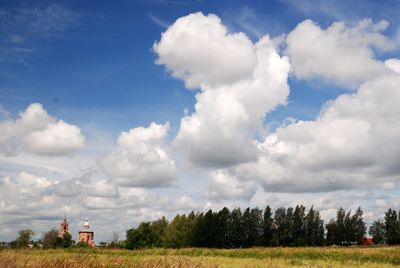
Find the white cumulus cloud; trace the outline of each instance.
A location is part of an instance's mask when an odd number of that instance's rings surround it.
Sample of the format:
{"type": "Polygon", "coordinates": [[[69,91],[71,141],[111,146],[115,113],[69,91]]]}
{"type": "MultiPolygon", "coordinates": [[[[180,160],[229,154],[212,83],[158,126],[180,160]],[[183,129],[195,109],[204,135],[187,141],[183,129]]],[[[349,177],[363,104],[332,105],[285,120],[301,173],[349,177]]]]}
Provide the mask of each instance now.
{"type": "Polygon", "coordinates": [[[263,119],[265,114],[273,110],[276,106],[285,104],[289,91],[287,80],[289,69],[288,59],[278,54],[271,39],[267,36],[262,37],[257,43],[253,44],[244,33],[229,33],[218,17],[213,14],[206,16],[201,13],[194,13],[179,19],[164,32],[159,43],[155,44],[154,48],[159,57],[157,63],[165,65],[172,75],[185,81],[187,88],[199,86],[201,90],[196,96],[195,112],[182,118],[180,128],[174,143],[188,160],[194,164],[205,167],[225,167],[252,160],[257,159],[257,151],[253,137],[256,131],[262,130],[263,119]]]}
{"type": "Polygon", "coordinates": [[[169,129],[169,122],[163,125],[152,123],[148,128],[140,127],[129,130],[129,132],[122,132],[117,141],[118,147],[111,153],[99,161],[101,167],[117,184],[125,186],[146,187],[161,187],[170,185],[176,178],[176,169],[175,164],[168,152],[164,140],[169,129]]]}
{"type": "Polygon", "coordinates": [[[15,155],[22,151],[28,151],[35,154],[44,155],[64,155],[83,148],[85,143],[85,138],[81,131],[77,126],[66,123],[60,119],[58,120],[54,117],[50,116],[40,103],[33,103],[27,107],[27,109],[19,114],[19,118],[14,120],[10,119],[0,123],[0,153],[4,155],[15,155]]]}
{"type": "Polygon", "coordinates": [[[260,181],[268,191],[327,191],[364,186],[397,180],[400,170],[397,161],[400,155],[400,147],[397,142],[400,136],[400,120],[398,116],[400,112],[400,75],[392,73],[367,81],[353,94],[343,94],[327,104],[317,119],[313,121],[297,121],[286,126],[279,127],[275,132],[267,136],[264,142],[258,144],[262,156],[255,162],[238,166],[233,173],[241,178],[260,181]]]}
{"type": "Polygon", "coordinates": [[[210,86],[223,83],[232,83],[248,76],[251,75],[256,64],[256,56],[252,43],[246,35],[242,33],[230,34],[225,26],[221,24],[221,21],[218,16],[212,14],[205,16],[201,13],[195,13],[180,18],[165,32],[162,35],[160,42],[154,44],[154,51],[160,56],[155,63],[165,65],[174,77],[184,80],[187,87],[192,88],[203,86],[210,86]]]}
{"type": "Polygon", "coordinates": [[[290,58],[293,73],[298,77],[302,79],[321,78],[325,80],[332,81],[342,85],[353,86],[358,84],[369,78],[377,77],[387,71],[383,63],[375,59],[374,49],[378,49],[384,51],[394,48],[392,42],[385,36],[381,33],[388,27],[388,22],[383,20],[375,24],[370,19],[366,19],[359,22],[356,26],[352,27],[347,26],[344,22],[335,22],[327,28],[323,29],[314,22],[310,20],[306,20],[298,24],[296,28],[288,34],[286,41],[287,45],[287,54],[290,58]]]}

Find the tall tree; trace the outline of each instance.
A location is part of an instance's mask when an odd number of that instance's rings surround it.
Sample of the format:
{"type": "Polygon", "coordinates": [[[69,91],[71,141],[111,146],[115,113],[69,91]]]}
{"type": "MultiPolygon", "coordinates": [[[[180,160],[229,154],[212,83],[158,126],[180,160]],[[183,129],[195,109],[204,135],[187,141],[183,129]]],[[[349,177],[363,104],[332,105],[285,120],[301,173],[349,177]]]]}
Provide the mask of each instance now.
{"type": "Polygon", "coordinates": [[[263,239],[262,239],[264,247],[265,246],[270,246],[272,241],[273,228],[273,224],[272,213],[270,206],[267,206],[264,211],[263,220],[263,224],[262,228],[263,232],[263,239]]]}
{"type": "Polygon", "coordinates": [[[217,226],[215,225],[216,221],[216,214],[211,211],[213,210],[209,209],[205,214],[201,214],[196,223],[194,227],[194,246],[201,247],[216,247],[215,242],[216,244],[216,238],[218,234],[216,232],[217,226]]]}
{"type": "Polygon", "coordinates": [[[18,236],[15,241],[15,245],[19,248],[24,248],[28,247],[29,243],[31,243],[32,236],[34,235],[34,231],[30,229],[23,229],[18,232],[18,236]]]}
{"type": "Polygon", "coordinates": [[[231,211],[230,217],[228,221],[228,235],[229,247],[232,248],[236,248],[243,247],[244,235],[244,228],[242,218],[242,213],[240,208],[236,208],[231,211]]]}
{"type": "Polygon", "coordinates": [[[390,208],[385,214],[385,226],[387,238],[387,241],[389,245],[399,244],[400,242],[400,223],[398,215],[396,211],[390,208]]]}
{"type": "Polygon", "coordinates": [[[337,212],[336,222],[336,226],[335,239],[334,244],[339,245],[346,241],[346,236],[345,238],[346,233],[345,222],[346,213],[344,209],[341,207],[340,207],[337,212]]]}
{"type": "Polygon", "coordinates": [[[251,247],[259,244],[260,239],[261,235],[262,219],[262,211],[257,208],[252,209],[248,208],[244,211],[242,219],[244,231],[243,246],[244,247],[251,247]]]}
{"type": "Polygon", "coordinates": [[[316,218],[316,222],[318,222],[318,226],[317,241],[316,245],[318,246],[322,246],[325,245],[325,237],[324,222],[320,217],[320,215],[318,211],[317,212],[316,218]]]}
{"type": "Polygon", "coordinates": [[[385,224],[382,220],[375,220],[370,227],[369,232],[369,233],[373,238],[373,243],[376,244],[386,244],[387,242],[387,237],[386,233],[385,224]]]}
{"type": "Polygon", "coordinates": [[[357,210],[352,217],[352,229],[354,236],[353,235],[353,240],[357,242],[358,244],[362,244],[362,241],[366,232],[366,226],[363,220],[363,212],[360,206],[357,210]]]}
{"type": "Polygon", "coordinates": [[[305,232],[304,230],[305,236],[306,244],[310,246],[320,246],[324,244],[324,230],[323,221],[320,219],[319,212],[314,210],[313,206],[312,206],[307,214],[305,218],[305,232]]]}
{"type": "Polygon", "coordinates": [[[338,245],[338,243],[337,243],[340,239],[341,238],[337,238],[338,234],[338,226],[337,221],[336,221],[333,219],[331,219],[329,223],[326,226],[327,232],[327,236],[326,241],[327,245],[338,245]]]}
{"type": "Polygon", "coordinates": [[[44,249],[56,248],[57,244],[57,238],[59,238],[59,235],[58,230],[54,229],[52,229],[47,232],[43,233],[42,238],[42,244],[44,249]]]}
{"type": "Polygon", "coordinates": [[[69,232],[65,232],[62,238],[62,247],[67,248],[72,247],[74,244],[75,243],[73,239],[72,241],[72,237],[70,233],[69,232]]]}
{"type": "Polygon", "coordinates": [[[152,247],[154,244],[154,235],[152,231],[150,226],[150,222],[143,222],[139,224],[138,228],[134,229],[134,228],[128,230],[127,232],[126,243],[126,247],[129,249],[152,247]]]}
{"type": "Polygon", "coordinates": [[[354,242],[356,241],[354,233],[354,225],[353,220],[351,216],[351,210],[345,214],[344,225],[344,236],[342,242],[342,243],[349,244],[350,242],[354,242]]]}
{"type": "Polygon", "coordinates": [[[163,247],[165,243],[165,231],[168,225],[168,222],[165,217],[163,217],[153,222],[152,222],[150,226],[151,229],[154,236],[154,246],[157,247],[163,247]]]}
{"type": "Polygon", "coordinates": [[[287,227],[286,210],[285,208],[281,207],[276,210],[274,214],[274,223],[276,227],[276,236],[274,240],[274,245],[277,246],[285,245],[286,241],[285,242],[286,235],[289,231],[287,227]]]}
{"type": "Polygon", "coordinates": [[[303,246],[306,244],[305,229],[305,225],[304,221],[305,215],[305,207],[301,205],[296,205],[293,215],[292,226],[292,233],[294,245],[299,246],[303,246]]]}
{"type": "Polygon", "coordinates": [[[228,208],[224,207],[223,209],[219,211],[216,215],[215,224],[215,230],[216,234],[215,239],[215,247],[221,248],[225,248],[229,247],[229,243],[228,236],[229,235],[228,230],[229,226],[228,226],[230,214],[230,212],[228,208]]]}
{"type": "Polygon", "coordinates": [[[178,214],[166,228],[165,233],[165,242],[167,247],[178,248],[185,247],[189,246],[190,241],[189,237],[190,237],[191,230],[192,229],[188,228],[188,223],[187,218],[185,214],[181,215],[178,214]]]}

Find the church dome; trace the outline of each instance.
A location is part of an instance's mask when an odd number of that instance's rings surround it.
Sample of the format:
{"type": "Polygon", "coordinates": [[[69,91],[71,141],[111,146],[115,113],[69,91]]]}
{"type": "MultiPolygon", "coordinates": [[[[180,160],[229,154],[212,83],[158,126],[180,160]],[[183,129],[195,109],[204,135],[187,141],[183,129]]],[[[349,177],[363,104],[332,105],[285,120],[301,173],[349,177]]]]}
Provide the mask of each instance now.
{"type": "Polygon", "coordinates": [[[87,217],[86,220],[84,224],[83,223],[83,227],[86,229],[89,229],[89,223],[87,217]]]}

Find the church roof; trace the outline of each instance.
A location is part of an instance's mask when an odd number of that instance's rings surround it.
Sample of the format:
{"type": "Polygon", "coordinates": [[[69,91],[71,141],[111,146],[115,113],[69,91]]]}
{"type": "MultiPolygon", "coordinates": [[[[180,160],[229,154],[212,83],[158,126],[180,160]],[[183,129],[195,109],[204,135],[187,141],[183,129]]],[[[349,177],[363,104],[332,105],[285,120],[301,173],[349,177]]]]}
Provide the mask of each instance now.
{"type": "Polygon", "coordinates": [[[86,218],[86,220],[84,224],[83,223],[83,228],[78,232],[80,233],[84,232],[93,233],[93,232],[94,231],[90,230],[90,226],[88,220],[88,218],[86,218]]]}

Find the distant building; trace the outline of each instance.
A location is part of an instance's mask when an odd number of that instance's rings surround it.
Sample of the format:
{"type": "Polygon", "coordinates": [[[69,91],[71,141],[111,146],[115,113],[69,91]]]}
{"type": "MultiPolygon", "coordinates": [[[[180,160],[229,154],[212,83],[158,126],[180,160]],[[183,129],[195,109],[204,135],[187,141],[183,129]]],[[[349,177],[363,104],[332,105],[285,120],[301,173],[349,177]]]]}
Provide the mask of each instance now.
{"type": "Polygon", "coordinates": [[[365,246],[369,246],[373,244],[373,238],[371,237],[364,237],[362,241],[362,244],[365,246]]]}
{"type": "Polygon", "coordinates": [[[86,220],[84,224],[83,223],[83,228],[80,232],[79,230],[79,241],[83,241],[87,243],[89,246],[93,247],[95,246],[94,239],[94,232],[91,230],[90,229],[89,223],[87,217],[86,220]]]}
{"type": "Polygon", "coordinates": [[[65,233],[68,233],[68,223],[66,217],[66,213],[64,213],[64,218],[60,226],[60,231],[59,233],[60,237],[63,237],[65,233]]]}

